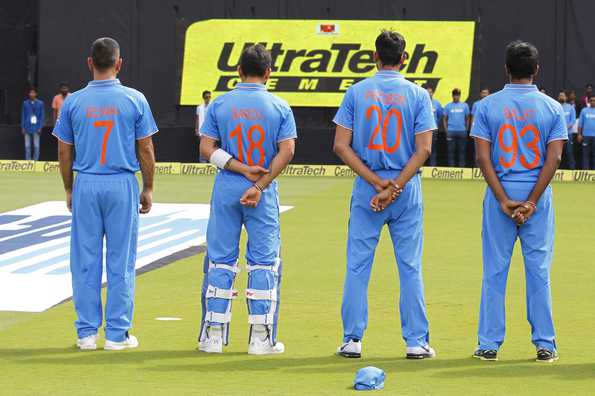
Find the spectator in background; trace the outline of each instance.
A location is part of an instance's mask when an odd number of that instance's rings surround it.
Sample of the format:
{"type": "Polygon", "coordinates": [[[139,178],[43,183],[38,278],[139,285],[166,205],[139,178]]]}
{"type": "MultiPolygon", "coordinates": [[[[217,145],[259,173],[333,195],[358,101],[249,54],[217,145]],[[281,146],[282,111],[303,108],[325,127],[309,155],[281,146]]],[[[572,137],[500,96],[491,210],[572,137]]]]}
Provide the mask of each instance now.
{"type": "Polygon", "coordinates": [[[562,105],[566,121],[568,134],[568,139],[565,145],[565,151],[566,163],[568,168],[574,170],[575,168],[575,162],[573,144],[573,136],[574,126],[576,119],[576,114],[575,109],[573,105],[567,102],[567,96],[565,91],[560,91],[558,96],[558,100],[562,105]]]}
{"type": "Polygon", "coordinates": [[[41,100],[37,99],[37,88],[30,88],[28,92],[28,98],[23,102],[21,118],[21,126],[24,137],[25,149],[25,160],[39,160],[40,146],[40,136],[44,121],[44,104],[41,100]],[[31,154],[31,144],[33,141],[33,157],[31,154]]]}
{"type": "Polygon", "coordinates": [[[461,93],[460,89],[456,88],[452,91],[453,102],[448,103],[444,108],[444,112],[443,125],[447,135],[448,161],[448,165],[452,167],[455,166],[455,154],[458,159],[458,166],[463,168],[466,164],[466,151],[470,118],[470,113],[468,104],[464,102],[460,102],[461,93]]]}
{"type": "Polygon", "coordinates": [[[480,96],[479,100],[473,103],[471,110],[471,120],[470,124],[472,124],[473,118],[477,109],[477,105],[483,98],[487,97],[490,93],[490,92],[489,88],[482,88],[480,92],[480,96]]]}
{"type": "Polygon", "coordinates": [[[547,95],[547,90],[546,92],[545,88],[539,88],[539,90],[542,94],[547,95]]]}
{"type": "Polygon", "coordinates": [[[582,144],[582,155],[583,169],[595,169],[595,96],[591,96],[590,99],[589,107],[586,107],[581,111],[578,124],[578,132],[577,141],[582,144]]]}
{"type": "Polygon", "coordinates": [[[64,101],[69,94],[69,88],[68,83],[62,82],[59,86],[59,92],[54,97],[52,101],[53,120],[54,126],[58,117],[64,101]]]}
{"type": "MultiPolygon", "coordinates": [[[[442,118],[443,109],[439,101],[433,97],[434,89],[428,84],[424,84],[422,88],[425,88],[429,94],[432,102],[432,109],[434,117],[437,127],[439,127],[441,118],[442,118]]],[[[437,166],[437,149],[438,131],[435,131],[432,135],[432,149],[430,159],[430,166],[437,166]]]]}
{"type": "Polygon", "coordinates": [[[585,94],[582,98],[580,104],[581,108],[588,107],[590,107],[590,99],[593,95],[593,84],[589,83],[585,85],[585,94]]]}
{"type": "MultiPolygon", "coordinates": [[[[200,144],[200,129],[205,120],[207,109],[211,99],[211,91],[205,90],[202,94],[203,103],[196,107],[196,112],[195,135],[197,139],[197,143],[200,144]]],[[[202,158],[199,153],[199,162],[207,162],[207,160],[202,158]]]]}

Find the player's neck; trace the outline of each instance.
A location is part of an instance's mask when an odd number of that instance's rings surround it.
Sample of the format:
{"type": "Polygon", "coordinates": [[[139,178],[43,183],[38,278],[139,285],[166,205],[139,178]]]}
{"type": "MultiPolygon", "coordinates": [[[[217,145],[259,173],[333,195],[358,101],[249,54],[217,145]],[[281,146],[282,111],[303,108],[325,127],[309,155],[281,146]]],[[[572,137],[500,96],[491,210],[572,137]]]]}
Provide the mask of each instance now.
{"type": "Polygon", "coordinates": [[[117,77],[117,73],[114,73],[110,71],[108,72],[99,72],[95,70],[93,72],[93,79],[96,80],[109,80],[116,79],[117,77]]]}
{"type": "Polygon", "coordinates": [[[525,84],[523,85],[533,84],[533,78],[510,78],[510,84],[525,84]]]}
{"type": "Polygon", "coordinates": [[[381,71],[392,71],[399,72],[400,70],[400,65],[396,65],[390,66],[378,65],[378,70],[381,71]]]}
{"type": "Polygon", "coordinates": [[[266,81],[261,78],[257,77],[255,77],[249,76],[251,77],[246,77],[240,81],[243,83],[260,84],[265,84],[266,81]]]}

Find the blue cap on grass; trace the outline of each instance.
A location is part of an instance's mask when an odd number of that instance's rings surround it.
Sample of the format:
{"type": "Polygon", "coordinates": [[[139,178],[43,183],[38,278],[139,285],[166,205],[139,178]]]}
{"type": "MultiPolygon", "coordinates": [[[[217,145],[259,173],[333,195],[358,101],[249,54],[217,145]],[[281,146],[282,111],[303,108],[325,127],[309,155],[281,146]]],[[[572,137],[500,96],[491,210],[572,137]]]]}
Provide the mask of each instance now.
{"type": "Polygon", "coordinates": [[[373,366],[369,366],[361,369],[356,373],[354,384],[354,390],[375,390],[384,389],[385,373],[383,370],[373,366]]]}

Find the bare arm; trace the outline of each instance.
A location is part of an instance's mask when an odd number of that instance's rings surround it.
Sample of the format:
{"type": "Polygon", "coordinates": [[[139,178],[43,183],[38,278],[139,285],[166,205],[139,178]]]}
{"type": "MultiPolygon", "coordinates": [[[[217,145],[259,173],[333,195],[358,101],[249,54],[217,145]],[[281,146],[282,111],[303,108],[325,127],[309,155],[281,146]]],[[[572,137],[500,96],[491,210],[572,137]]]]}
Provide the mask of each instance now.
{"type": "Polygon", "coordinates": [[[443,128],[446,133],[448,129],[448,127],[447,129],[448,121],[448,116],[446,115],[444,115],[442,119],[443,128]]]}
{"type": "Polygon", "coordinates": [[[540,172],[538,179],[531,193],[527,200],[536,204],[545,190],[550,183],[556,172],[561,162],[562,154],[565,142],[564,140],[553,140],[547,146],[547,150],[546,159],[543,167],[540,172]]]}
{"type": "Polygon", "coordinates": [[[473,115],[468,115],[466,118],[466,125],[467,131],[470,131],[472,123],[473,117],[473,115]]]}
{"type": "Polygon", "coordinates": [[[271,182],[278,176],[291,160],[293,158],[295,150],[295,139],[289,139],[278,143],[278,152],[271,162],[270,167],[270,172],[262,175],[254,184],[254,185],[246,190],[240,200],[240,204],[251,207],[256,207],[258,204],[262,193],[271,182]]]}
{"type": "Polygon", "coordinates": [[[475,138],[476,150],[476,156],[485,179],[487,183],[499,202],[504,213],[512,218],[516,218],[514,212],[522,203],[517,201],[510,200],[505,191],[496,173],[491,160],[491,142],[479,138],[475,138]]]}
{"type": "Polygon", "coordinates": [[[141,205],[140,213],[147,213],[151,210],[152,204],[153,183],[155,167],[155,161],[154,148],[151,136],[138,140],[137,141],[139,162],[140,162],[143,184],[143,188],[140,199],[141,205]]]}
{"type": "Polygon", "coordinates": [[[66,143],[58,139],[58,152],[59,166],[61,175],[63,182],[64,187],[66,194],[66,198],[67,208],[72,211],[72,203],[73,173],[72,167],[73,167],[74,150],[74,146],[66,143]]]}
{"type": "Polygon", "coordinates": [[[336,129],[333,151],[338,155],[341,160],[360,176],[373,186],[379,192],[388,186],[387,181],[384,181],[365,165],[353,150],[351,146],[352,138],[352,131],[337,124],[336,129]]]}
{"type": "MultiPolygon", "coordinates": [[[[264,174],[268,173],[269,171],[259,166],[249,166],[233,158],[226,164],[225,169],[242,175],[251,181],[255,182],[264,174]]],[[[203,158],[210,159],[213,153],[219,148],[217,140],[205,135],[202,135],[200,141],[200,154],[203,158]]]]}
{"type": "Polygon", "coordinates": [[[53,115],[53,123],[55,124],[57,120],[58,116],[58,110],[55,108],[52,109],[53,115]]]}

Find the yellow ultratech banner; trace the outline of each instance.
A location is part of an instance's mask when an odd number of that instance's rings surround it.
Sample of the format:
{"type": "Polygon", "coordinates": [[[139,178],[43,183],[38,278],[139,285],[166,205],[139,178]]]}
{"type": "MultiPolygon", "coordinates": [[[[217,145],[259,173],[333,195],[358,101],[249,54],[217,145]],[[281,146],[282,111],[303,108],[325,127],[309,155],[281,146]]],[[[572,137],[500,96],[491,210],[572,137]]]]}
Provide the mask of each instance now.
{"type": "Polygon", "coordinates": [[[239,80],[236,70],[241,52],[246,46],[261,42],[271,53],[273,61],[271,77],[267,84],[268,89],[286,100],[293,106],[334,107],[339,105],[343,95],[349,86],[374,74],[376,68],[373,57],[375,39],[382,29],[394,29],[405,36],[408,58],[404,65],[403,72],[407,78],[419,84],[427,83],[435,88],[435,97],[443,103],[450,102],[450,91],[456,87],[462,90],[463,101],[468,95],[470,85],[475,21],[446,21],[314,20],[274,20],[213,19],[195,22],[186,31],[180,105],[195,105],[202,102],[201,94],[205,90],[213,91],[215,95],[231,90],[239,80]]]}
{"type": "MultiPolygon", "coordinates": [[[[290,177],[294,176],[313,177],[354,177],[355,173],[348,167],[344,165],[299,165],[289,164],[280,175],[290,177]]],[[[422,179],[447,180],[484,180],[480,168],[423,167],[421,174],[422,179]]],[[[212,164],[196,163],[162,163],[156,163],[156,174],[164,175],[212,176],[218,172],[212,164]]],[[[0,172],[31,173],[59,173],[58,162],[5,160],[0,160],[0,172]]],[[[574,171],[568,170],[557,170],[553,180],[563,182],[580,182],[595,183],[595,171],[581,170],[574,171]]]]}

